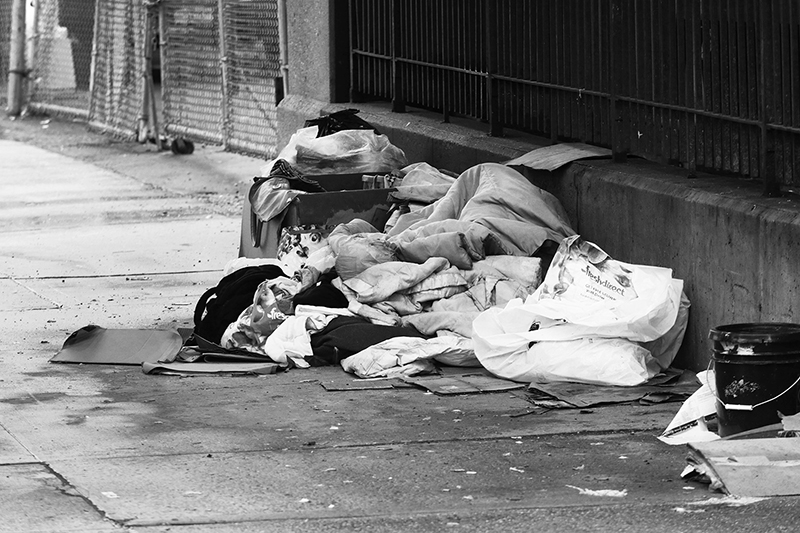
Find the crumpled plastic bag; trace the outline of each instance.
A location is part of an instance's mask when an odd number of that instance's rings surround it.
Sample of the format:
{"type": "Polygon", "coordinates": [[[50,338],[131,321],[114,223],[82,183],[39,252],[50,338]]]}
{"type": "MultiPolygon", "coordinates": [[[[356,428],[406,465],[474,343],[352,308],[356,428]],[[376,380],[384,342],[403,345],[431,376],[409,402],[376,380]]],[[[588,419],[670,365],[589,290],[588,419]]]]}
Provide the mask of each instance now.
{"type": "Polygon", "coordinates": [[[266,165],[261,171],[262,175],[268,176],[274,161],[283,159],[290,163],[297,171],[305,175],[386,172],[406,167],[407,161],[404,151],[391,143],[386,135],[377,135],[373,130],[360,129],[339,131],[323,137],[317,137],[318,126],[310,126],[296,131],[292,136],[287,146],[282,149],[277,158],[266,165]]]}
{"type": "MultiPolygon", "coordinates": [[[[588,339],[609,339],[631,341],[617,345],[616,350],[628,356],[618,369],[621,377],[635,366],[643,383],[654,368],[652,354],[639,344],[654,341],[672,332],[671,341],[664,344],[671,352],[660,354],[658,364],[668,366],[677,351],[676,340],[682,339],[686,324],[678,319],[682,296],[683,281],[672,278],[672,269],[624,263],[612,259],[596,245],[587,242],[576,235],[563,240],[541,286],[525,302],[513,300],[504,308],[492,308],[478,315],[473,324],[476,355],[483,366],[497,376],[512,379],[524,379],[537,373],[537,358],[531,355],[549,348],[548,354],[574,355],[577,359],[572,363],[581,375],[570,375],[571,380],[594,382],[606,367],[603,350],[611,345],[595,340],[582,351],[558,350],[569,346],[546,341],[569,341],[584,342],[588,339]]],[[[601,381],[606,384],[631,383],[638,380],[612,379],[606,377],[601,381]]]]}
{"type": "Polygon", "coordinates": [[[581,339],[566,341],[548,341],[536,343],[525,353],[524,360],[515,361],[515,365],[519,370],[519,374],[507,367],[505,377],[514,381],[531,382],[537,381],[554,382],[573,382],[602,385],[623,386],[635,386],[643,384],[660,372],[661,368],[652,356],[649,351],[636,343],[623,339],[611,339],[595,337],[586,337],[581,339]]]}

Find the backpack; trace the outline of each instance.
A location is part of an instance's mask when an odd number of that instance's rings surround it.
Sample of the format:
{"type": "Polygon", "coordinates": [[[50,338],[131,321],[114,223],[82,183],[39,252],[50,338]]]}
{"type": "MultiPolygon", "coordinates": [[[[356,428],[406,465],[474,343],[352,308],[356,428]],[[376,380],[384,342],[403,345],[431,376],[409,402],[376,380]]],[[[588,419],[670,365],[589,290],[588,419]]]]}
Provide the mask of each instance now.
{"type": "Polygon", "coordinates": [[[200,297],[195,308],[194,319],[194,336],[219,345],[222,336],[228,326],[233,322],[237,320],[242,311],[252,304],[256,290],[263,281],[286,275],[280,267],[273,265],[248,266],[235,271],[221,279],[216,287],[210,288],[200,297]]]}

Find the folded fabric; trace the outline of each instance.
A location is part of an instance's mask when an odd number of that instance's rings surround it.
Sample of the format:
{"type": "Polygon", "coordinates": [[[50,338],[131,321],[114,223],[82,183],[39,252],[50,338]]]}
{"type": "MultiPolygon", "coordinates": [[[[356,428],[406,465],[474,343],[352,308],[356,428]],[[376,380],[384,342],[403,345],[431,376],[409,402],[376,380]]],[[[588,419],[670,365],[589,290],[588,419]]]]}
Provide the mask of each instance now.
{"type": "Polygon", "coordinates": [[[456,267],[454,266],[432,275],[406,290],[405,294],[415,303],[423,303],[446,298],[467,290],[467,281],[456,267]]]}
{"type": "Polygon", "coordinates": [[[396,337],[416,337],[423,338],[427,337],[412,327],[400,327],[375,325],[360,317],[336,317],[322,330],[311,336],[311,343],[315,357],[336,363],[342,359],[385,340],[396,337]]]}
{"type": "Polygon", "coordinates": [[[359,219],[355,219],[349,223],[339,225],[329,234],[328,241],[336,258],[335,263],[336,271],[342,279],[349,279],[355,276],[374,265],[397,260],[397,257],[392,247],[387,244],[387,237],[376,229],[371,224],[359,219]]]}
{"type": "Polygon", "coordinates": [[[467,339],[447,336],[428,339],[423,339],[408,337],[399,337],[387,340],[367,348],[341,361],[341,365],[344,370],[363,378],[403,375],[407,376],[434,371],[433,361],[439,357],[463,363],[474,359],[474,354],[467,339]]]}
{"type": "Polygon", "coordinates": [[[344,285],[356,292],[358,301],[362,303],[374,303],[382,301],[395,293],[412,287],[424,279],[450,266],[446,259],[439,257],[433,257],[421,264],[394,261],[372,266],[355,277],[348,280],[343,280],[344,285]]]}
{"type": "Polygon", "coordinates": [[[466,313],[458,312],[426,312],[403,317],[402,322],[403,326],[412,326],[422,333],[429,335],[434,335],[443,330],[455,332],[465,337],[471,338],[473,332],[472,323],[479,313],[477,312],[466,313]]]}

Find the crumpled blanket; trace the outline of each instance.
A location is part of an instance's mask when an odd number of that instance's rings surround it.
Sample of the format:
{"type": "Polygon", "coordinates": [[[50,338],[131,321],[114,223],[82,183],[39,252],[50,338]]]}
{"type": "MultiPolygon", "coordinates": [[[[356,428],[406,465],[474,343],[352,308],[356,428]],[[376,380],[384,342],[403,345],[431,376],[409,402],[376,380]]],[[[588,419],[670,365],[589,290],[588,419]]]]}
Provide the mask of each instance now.
{"type": "Polygon", "coordinates": [[[449,268],[449,264],[446,259],[439,257],[431,257],[422,264],[392,261],[372,266],[349,280],[345,280],[343,284],[356,292],[358,301],[362,303],[371,304],[384,301],[395,293],[412,287],[433,274],[449,268]]]}
{"type": "Polygon", "coordinates": [[[342,360],[341,364],[343,369],[362,378],[408,376],[432,372],[435,367],[432,361],[440,359],[459,366],[473,366],[477,363],[470,339],[458,336],[441,336],[430,339],[424,339],[412,337],[397,337],[383,341],[342,360]]]}
{"type": "Polygon", "coordinates": [[[530,183],[522,174],[502,164],[484,163],[473,167],[462,173],[445,195],[434,203],[418,211],[402,215],[389,233],[389,242],[396,246],[398,255],[404,260],[422,263],[429,257],[445,257],[452,264],[464,269],[470,269],[473,262],[490,255],[507,255],[532,256],[547,239],[558,242],[575,233],[562,206],[554,196],[530,183]]]}

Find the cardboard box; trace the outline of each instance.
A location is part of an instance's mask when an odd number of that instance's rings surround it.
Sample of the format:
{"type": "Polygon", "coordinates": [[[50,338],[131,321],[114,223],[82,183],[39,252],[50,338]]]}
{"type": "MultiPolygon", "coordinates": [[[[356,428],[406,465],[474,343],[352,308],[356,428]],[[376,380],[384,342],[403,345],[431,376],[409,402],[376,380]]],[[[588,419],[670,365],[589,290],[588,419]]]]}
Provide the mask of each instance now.
{"type": "Polygon", "coordinates": [[[254,243],[251,225],[251,207],[249,198],[245,197],[242,216],[239,256],[251,258],[274,258],[277,254],[277,249],[281,228],[289,226],[321,225],[331,227],[359,218],[368,222],[382,232],[388,218],[391,205],[387,197],[395,188],[363,188],[377,185],[380,180],[364,179],[364,173],[308,176],[306,177],[317,181],[329,192],[303,194],[298,196],[289,206],[281,223],[263,224],[261,234],[254,243]]]}

